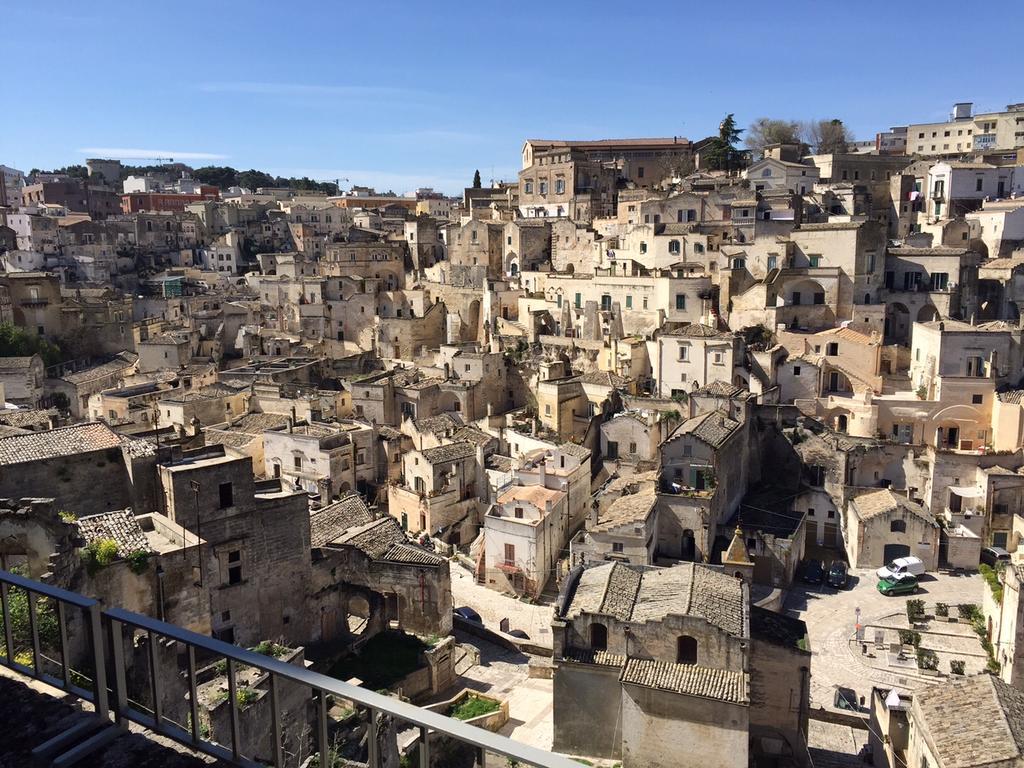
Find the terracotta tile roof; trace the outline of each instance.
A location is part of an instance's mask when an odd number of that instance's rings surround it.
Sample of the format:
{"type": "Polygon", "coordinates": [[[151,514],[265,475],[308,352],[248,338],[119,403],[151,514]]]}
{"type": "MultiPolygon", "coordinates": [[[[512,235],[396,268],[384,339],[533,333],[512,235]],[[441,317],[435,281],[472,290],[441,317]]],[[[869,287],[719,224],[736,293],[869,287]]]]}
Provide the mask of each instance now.
{"type": "Polygon", "coordinates": [[[581,375],[577,377],[581,383],[601,385],[616,388],[625,386],[630,380],[622,376],[610,371],[593,371],[581,375]]]}
{"type": "Polygon", "coordinates": [[[16,427],[27,428],[33,428],[41,426],[49,428],[51,421],[59,417],[59,412],[55,409],[11,409],[7,410],[0,410],[0,424],[16,427]]]}
{"type": "Polygon", "coordinates": [[[0,357],[0,370],[17,370],[28,369],[33,364],[34,356],[5,357],[0,357]]]}
{"type": "Polygon", "coordinates": [[[906,497],[895,493],[888,489],[880,489],[858,495],[853,499],[852,503],[859,519],[867,520],[899,510],[907,512],[937,528],[938,524],[933,517],[923,506],[912,501],[906,497]]]}
{"type": "Polygon", "coordinates": [[[693,392],[693,395],[702,395],[707,396],[731,398],[746,394],[749,394],[748,390],[742,387],[719,380],[706,385],[693,392]]]}
{"type": "Polygon", "coordinates": [[[913,708],[920,718],[942,768],[968,768],[999,763],[1007,764],[1024,759],[1024,692],[1015,689],[992,675],[981,674],[973,677],[928,687],[915,695],[913,708]]]}
{"type": "Polygon", "coordinates": [[[462,441],[445,444],[424,450],[423,449],[422,454],[425,460],[432,464],[461,460],[470,457],[475,456],[476,448],[472,443],[462,441]]]}
{"type": "Polygon", "coordinates": [[[710,326],[697,323],[693,323],[675,330],[667,332],[662,335],[674,337],[697,338],[725,338],[734,336],[731,333],[718,330],[710,326]]]}
{"type": "Polygon", "coordinates": [[[253,434],[259,434],[267,430],[280,429],[287,426],[289,417],[281,414],[267,413],[249,413],[230,423],[228,430],[253,434]]]}
{"type": "Polygon", "coordinates": [[[421,433],[438,434],[445,434],[449,431],[458,429],[463,426],[463,421],[452,414],[446,412],[434,416],[414,420],[413,423],[417,432],[421,433]]]}
{"type": "Polygon", "coordinates": [[[339,538],[350,529],[366,524],[372,520],[372,516],[361,497],[357,493],[352,493],[338,501],[311,512],[310,517],[311,547],[320,547],[339,538]]]}
{"type": "Polygon", "coordinates": [[[523,486],[519,485],[513,485],[503,492],[497,499],[497,503],[502,504],[514,501],[525,501],[544,511],[548,502],[553,504],[565,497],[565,493],[538,485],[523,486]]]}
{"type": "Polygon", "coordinates": [[[100,539],[109,539],[117,542],[119,555],[123,556],[133,551],[151,551],[147,538],[130,509],[126,510],[117,510],[79,518],[76,522],[82,536],[87,543],[100,539]]]}
{"type": "Polygon", "coordinates": [[[749,679],[747,673],[711,668],[689,664],[678,664],[654,660],[629,658],[619,679],[623,683],[738,704],[749,704],[748,689],[749,679]]]}
{"type": "Polygon", "coordinates": [[[351,530],[337,540],[337,544],[347,544],[356,547],[372,559],[404,563],[428,565],[438,565],[445,561],[442,557],[409,543],[405,533],[395,518],[387,516],[366,523],[351,530]]]}
{"type": "Polygon", "coordinates": [[[120,353],[111,361],[64,376],[64,381],[77,385],[115,375],[131,367],[137,361],[138,357],[137,353],[125,351],[120,353]]]}
{"type": "Polygon", "coordinates": [[[641,523],[646,520],[651,510],[657,504],[657,496],[652,487],[639,492],[622,496],[614,500],[611,504],[599,517],[597,525],[589,527],[589,531],[603,532],[632,522],[641,523]]]}
{"type": "Polygon", "coordinates": [[[589,459],[591,456],[591,450],[583,446],[570,442],[566,442],[558,445],[558,450],[568,455],[583,461],[589,459]]]}
{"type": "Polygon", "coordinates": [[[469,426],[465,426],[455,432],[452,436],[453,440],[473,443],[478,446],[485,446],[493,440],[497,440],[493,436],[475,427],[469,426]]]}
{"type": "Polygon", "coordinates": [[[626,658],[624,655],[612,654],[603,650],[584,649],[572,647],[566,647],[563,652],[563,659],[575,662],[604,666],[622,667],[626,664],[626,658]]]}
{"type": "Polygon", "coordinates": [[[46,431],[13,436],[0,439],[0,465],[11,465],[114,448],[121,449],[121,441],[119,436],[102,423],[94,422],[46,431]]]}
{"type": "Polygon", "coordinates": [[[703,441],[713,448],[720,448],[726,441],[739,427],[740,423],[729,417],[723,410],[715,410],[691,418],[683,422],[676,428],[665,442],[669,442],[685,435],[691,435],[703,441]]]}

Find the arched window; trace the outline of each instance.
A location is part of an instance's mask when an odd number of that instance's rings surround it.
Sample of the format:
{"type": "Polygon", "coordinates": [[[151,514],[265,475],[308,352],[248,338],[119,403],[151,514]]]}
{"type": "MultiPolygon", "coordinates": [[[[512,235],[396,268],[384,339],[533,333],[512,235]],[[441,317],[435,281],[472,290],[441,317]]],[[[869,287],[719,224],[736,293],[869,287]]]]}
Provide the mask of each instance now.
{"type": "Polygon", "coordinates": [[[906,533],[906,522],[903,520],[893,520],[890,525],[890,532],[897,533],[906,533]]]}
{"type": "Polygon", "coordinates": [[[763,177],[767,178],[772,176],[772,169],[770,168],[765,168],[762,172],[762,177],[763,177]]]}
{"type": "Polygon", "coordinates": [[[607,650],[607,628],[602,624],[596,623],[590,625],[590,646],[592,650],[607,650]]]}
{"type": "Polygon", "coordinates": [[[693,637],[684,635],[677,638],[677,663],[684,664],[697,664],[697,640],[693,637]]]}

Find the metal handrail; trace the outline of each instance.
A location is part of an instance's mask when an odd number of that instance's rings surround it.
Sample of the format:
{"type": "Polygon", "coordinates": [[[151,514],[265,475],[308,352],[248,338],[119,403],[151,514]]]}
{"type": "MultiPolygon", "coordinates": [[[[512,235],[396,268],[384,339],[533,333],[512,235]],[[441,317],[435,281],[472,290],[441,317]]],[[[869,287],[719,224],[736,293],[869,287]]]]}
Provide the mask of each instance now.
{"type": "Polygon", "coordinates": [[[0,657],[0,663],[19,672],[44,681],[94,703],[98,716],[107,721],[112,713],[116,721],[127,720],[143,726],[198,751],[241,766],[256,766],[255,762],[239,753],[239,708],[236,703],[236,668],[241,665],[258,669],[268,675],[273,719],[275,766],[283,766],[281,722],[277,689],[281,679],[312,689],[317,705],[317,743],[321,755],[330,755],[327,727],[327,696],[336,696],[361,706],[369,712],[369,766],[379,766],[379,757],[376,753],[376,715],[383,712],[420,729],[420,767],[429,768],[430,762],[428,734],[432,731],[446,734],[477,749],[482,766],[486,751],[538,768],[579,768],[575,761],[387,696],[177,626],[118,608],[100,610],[98,601],[1,570],[0,584],[8,657],[0,657]],[[196,650],[227,659],[232,743],[230,749],[201,737],[198,713],[196,661],[196,650]],[[190,732],[164,718],[161,708],[156,640],[163,637],[186,645],[188,658],[187,673],[191,714],[190,732]],[[65,604],[86,610],[90,617],[88,639],[96,669],[92,694],[70,684],[66,650],[65,604]],[[151,714],[134,707],[128,699],[123,642],[124,625],[147,634],[149,641],[150,686],[153,705],[151,714]],[[41,674],[33,595],[48,597],[56,601],[61,634],[65,681],[41,674]],[[13,661],[7,594],[9,585],[28,591],[36,663],[35,670],[13,661]],[[107,680],[102,625],[108,629],[113,700],[112,709],[107,704],[107,680]]]}

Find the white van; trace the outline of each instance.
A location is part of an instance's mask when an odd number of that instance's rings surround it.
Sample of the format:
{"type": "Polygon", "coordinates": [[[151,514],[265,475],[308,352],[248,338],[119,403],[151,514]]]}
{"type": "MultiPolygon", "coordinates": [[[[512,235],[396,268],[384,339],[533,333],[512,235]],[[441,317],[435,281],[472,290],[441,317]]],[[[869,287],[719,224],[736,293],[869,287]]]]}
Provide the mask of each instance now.
{"type": "Polygon", "coordinates": [[[879,579],[897,578],[906,574],[917,576],[924,574],[926,569],[921,559],[913,556],[909,556],[895,559],[889,564],[878,569],[876,573],[879,579]]]}

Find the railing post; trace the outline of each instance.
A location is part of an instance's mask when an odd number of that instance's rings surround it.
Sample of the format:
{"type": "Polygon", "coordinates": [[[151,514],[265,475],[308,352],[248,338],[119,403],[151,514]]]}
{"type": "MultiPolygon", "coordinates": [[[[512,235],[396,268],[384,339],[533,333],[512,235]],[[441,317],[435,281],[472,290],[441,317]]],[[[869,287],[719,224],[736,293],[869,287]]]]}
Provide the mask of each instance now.
{"type": "Polygon", "coordinates": [[[0,609],[2,609],[4,621],[4,638],[6,653],[6,660],[9,666],[13,664],[15,653],[13,645],[13,640],[12,623],[10,619],[8,585],[6,582],[0,582],[0,609]]]}
{"type": "Polygon", "coordinates": [[[320,756],[320,766],[329,767],[331,764],[329,739],[327,725],[327,717],[326,694],[323,689],[316,689],[314,692],[317,698],[317,731],[318,749],[320,756]]]}
{"type": "Polygon", "coordinates": [[[239,757],[239,713],[237,705],[237,696],[234,660],[230,657],[226,657],[229,698],[229,707],[231,730],[231,746],[233,759],[237,761],[239,757]]]}
{"type": "Polygon", "coordinates": [[[148,632],[150,684],[155,729],[159,730],[162,723],[162,713],[161,688],[158,677],[158,668],[157,651],[156,647],[157,637],[153,631],[148,632]]]}
{"type": "MultiPolygon", "coordinates": [[[[270,697],[272,713],[273,753],[273,764],[275,768],[283,768],[281,719],[279,707],[278,684],[277,676],[272,672],[269,673],[270,691],[270,697]]],[[[328,763],[322,759],[321,763],[325,768],[329,768],[328,763]]]]}
{"type": "Polygon", "coordinates": [[[42,673],[42,660],[39,637],[38,624],[36,615],[37,605],[37,597],[34,591],[26,589],[27,595],[28,615],[33,653],[33,667],[38,678],[42,673]]]}
{"type": "Polygon", "coordinates": [[[60,640],[60,647],[62,671],[62,677],[65,689],[70,689],[70,656],[68,650],[68,639],[66,623],[66,613],[64,601],[56,600],[60,640]]]}
{"type": "MultiPolygon", "coordinates": [[[[111,660],[114,677],[114,711],[115,721],[119,722],[126,717],[126,711],[128,707],[127,689],[125,674],[123,643],[123,624],[117,620],[108,617],[108,626],[111,648],[111,660]]],[[[103,654],[95,652],[95,640],[94,645],[94,656],[98,668],[103,662],[103,654]]],[[[99,669],[96,670],[95,680],[98,689],[98,682],[100,678],[99,669]]],[[[106,687],[104,682],[103,688],[105,692],[106,687]]]]}
{"type": "Polygon", "coordinates": [[[368,764],[369,768],[380,768],[380,758],[378,741],[377,712],[374,708],[368,708],[369,716],[369,723],[367,731],[368,741],[368,764]]]}
{"type": "Polygon", "coordinates": [[[198,743],[200,736],[199,712],[197,694],[195,650],[193,645],[187,644],[187,669],[189,692],[190,715],[191,723],[191,735],[193,743],[198,743]]]}
{"type": "MultiPolygon", "coordinates": [[[[103,720],[109,720],[109,712],[106,667],[100,605],[95,603],[89,606],[88,629],[89,641],[93,651],[94,671],[94,705],[97,716],[103,720]]],[[[120,662],[116,669],[118,675],[119,695],[124,694],[123,701],[127,701],[122,651],[120,662]]]]}
{"type": "Polygon", "coordinates": [[[429,729],[423,725],[419,727],[420,735],[419,758],[420,768],[430,768],[430,757],[429,734],[429,729]]]}

